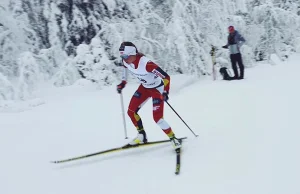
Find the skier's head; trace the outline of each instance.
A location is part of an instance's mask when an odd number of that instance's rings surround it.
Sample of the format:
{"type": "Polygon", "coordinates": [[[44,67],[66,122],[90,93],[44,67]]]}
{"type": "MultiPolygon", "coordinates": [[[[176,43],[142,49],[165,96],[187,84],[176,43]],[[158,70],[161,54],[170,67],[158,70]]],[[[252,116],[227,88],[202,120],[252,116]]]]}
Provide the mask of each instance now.
{"type": "Polygon", "coordinates": [[[131,42],[122,42],[119,48],[120,56],[126,63],[132,63],[136,58],[137,53],[138,55],[138,51],[135,45],[131,42]]]}
{"type": "Polygon", "coordinates": [[[230,33],[234,33],[235,31],[235,30],[234,26],[229,26],[228,29],[229,34],[230,33]]]}

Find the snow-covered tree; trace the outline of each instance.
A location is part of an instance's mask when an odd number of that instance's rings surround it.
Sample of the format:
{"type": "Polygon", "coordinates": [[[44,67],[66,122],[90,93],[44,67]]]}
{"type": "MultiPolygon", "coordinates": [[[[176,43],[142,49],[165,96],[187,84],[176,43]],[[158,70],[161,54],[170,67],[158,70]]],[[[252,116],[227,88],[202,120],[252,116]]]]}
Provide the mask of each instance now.
{"type": "Polygon", "coordinates": [[[229,65],[228,51],[220,48],[226,43],[228,26],[233,25],[246,38],[246,42],[242,49],[243,59],[247,67],[251,67],[254,61],[267,60],[271,54],[275,54],[284,60],[293,52],[300,51],[300,0],[213,0],[209,1],[199,0],[134,0],[130,1],[116,0],[2,0],[0,4],[0,76],[1,84],[0,95],[3,99],[12,98],[19,99],[29,97],[30,91],[37,87],[38,80],[43,81],[49,81],[58,86],[71,84],[81,77],[91,80],[100,85],[109,85],[117,79],[120,72],[118,66],[114,65],[119,63],[118,48],[122,41],[133,41],[140,51],[167,70],[169,74],[183,73],[201,76],[211,74],[211,58],[209,54],[212,45],[218,47],[217,60],[220,65],[229,65]],[[23,62],[29,58],[31,62],[23,62]]]}

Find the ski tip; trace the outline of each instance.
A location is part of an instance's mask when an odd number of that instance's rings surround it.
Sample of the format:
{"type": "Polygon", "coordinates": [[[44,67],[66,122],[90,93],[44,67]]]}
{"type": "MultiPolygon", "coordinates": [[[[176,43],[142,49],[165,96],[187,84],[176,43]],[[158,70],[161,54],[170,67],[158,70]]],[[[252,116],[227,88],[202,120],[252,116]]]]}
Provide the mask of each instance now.
{"type": "Polygon", "coordinates": [[[50,161],[50,163],[55,163],[53,164],[62,163],[59,161],[50,161]]]}

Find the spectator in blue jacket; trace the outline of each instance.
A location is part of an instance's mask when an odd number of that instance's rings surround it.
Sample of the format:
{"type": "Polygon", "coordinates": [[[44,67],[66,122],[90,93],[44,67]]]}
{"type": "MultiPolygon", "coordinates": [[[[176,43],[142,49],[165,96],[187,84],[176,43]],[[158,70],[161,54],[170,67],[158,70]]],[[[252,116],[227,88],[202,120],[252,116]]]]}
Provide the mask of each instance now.
{"type": "Polygon", "coordinates": [[[242,35],[241,36],[237,30],[235,30],[234,26],[229,26],[228,29],[229,32],[227,44],[222,47],[222,48],[229,49],[231,62],[233,71],[234,71],[234,75],[233,79],[244,79],[244,67],[241,54],[240,51],[240,47],[244,44],[245,40],[242,35]],[[237,62],[240,70],[240,74],[238,73],[237,64],[237,62]]]}

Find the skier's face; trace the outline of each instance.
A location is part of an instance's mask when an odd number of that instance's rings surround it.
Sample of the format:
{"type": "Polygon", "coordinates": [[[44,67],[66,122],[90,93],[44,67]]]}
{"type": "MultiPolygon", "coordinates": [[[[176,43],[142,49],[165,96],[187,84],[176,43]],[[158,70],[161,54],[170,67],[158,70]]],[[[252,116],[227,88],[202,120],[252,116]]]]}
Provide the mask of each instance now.
{"type": "Polygon", "coordinates": [[[123,58],[125,62],[129,64],[134,62],[136,58],[136,56],[134,55],[129,55],[131,56],[127,56],[129,57],[125,59],[126,58],[123,58]]]}
{"type": "Polygon", "coordinates": [[[229,26],[228,28],[228,32],[231,34],[235,32],[235,30],[234,26],[229,26]]]}
{"type": "Polygon", "coordinates": [[[228,31],[230,34],[234,33],[236,31],[232,28],[229,28],[228,31]]]}

